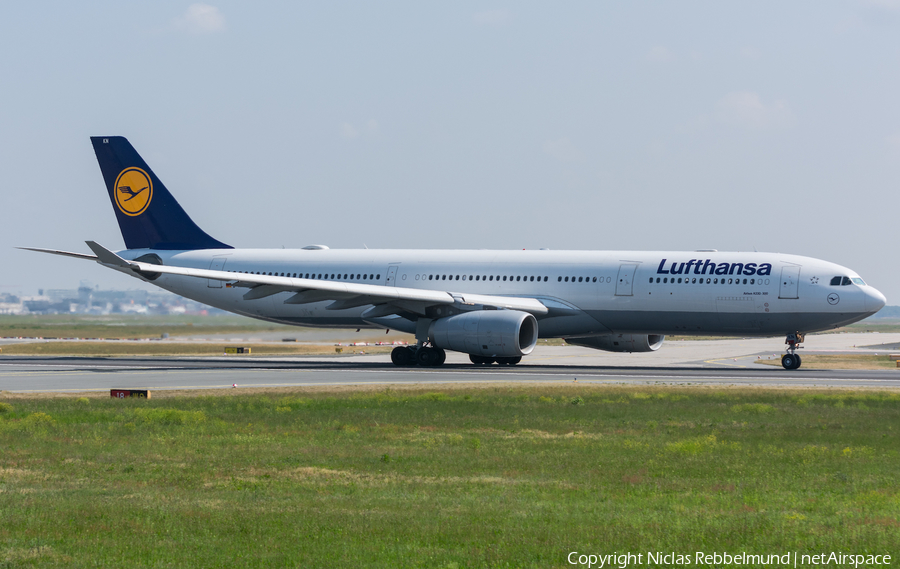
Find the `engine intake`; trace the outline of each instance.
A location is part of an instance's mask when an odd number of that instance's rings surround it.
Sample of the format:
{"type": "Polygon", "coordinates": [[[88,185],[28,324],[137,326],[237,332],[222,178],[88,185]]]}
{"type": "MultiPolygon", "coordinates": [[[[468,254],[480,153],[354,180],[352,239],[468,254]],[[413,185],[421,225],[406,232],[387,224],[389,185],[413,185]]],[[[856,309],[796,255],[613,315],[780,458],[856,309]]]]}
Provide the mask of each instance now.
{"type": "Polygon", "coordinates": [[[566,343],[611,352],[649,352],[656,351],[662,346],[665,336],[661,335],[610,334],[598,336],[565,338],[566,343]]]}
{"type": "Polygon", "coordinates": [[[488,310],[486,311],[472,311],[437,320],[432,323],[429,332],[429,338],[433,346],[474,355],[497,357],[512,357],[523,356],[531,353],[538,339],[538,322],[532,314],[520,311],[506,310],[488,310]]]}

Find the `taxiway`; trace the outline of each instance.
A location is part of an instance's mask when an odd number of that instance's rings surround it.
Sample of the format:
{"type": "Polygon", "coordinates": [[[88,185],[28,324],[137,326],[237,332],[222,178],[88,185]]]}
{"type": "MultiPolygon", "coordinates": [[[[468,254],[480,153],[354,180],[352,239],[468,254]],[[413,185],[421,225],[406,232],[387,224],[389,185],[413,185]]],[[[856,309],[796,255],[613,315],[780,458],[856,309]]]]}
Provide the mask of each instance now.
{"type": "MultiPolygon", "coordinates": [[[[0,390],[16,392],[69,392],[137,388],[156,390],[185,389],[221,389],[237,385],[241,387],[271,387],[329,385],[494,382],[563,382],[667,385],[731,385],[792,387],[900,388],[900,370],[829,370],[801,369],[792,371],[759,363],[766,359],[777,360],[781,353],[778,339],[732,339],[725,340],[667,342],[659,352],[642,354],[614,354],[571,346],[540,346],[517,367],[473,366],[464,354],[450,353],[446,365],[439,368],[398,368],[390,364],[388,355],[354,355],[303,357],[253,357],[235,356],[211,358],[148,357],[95,358],[31,356],[0,356],[0,390]]],[[[835,334],[809,337],[805,353],[886,353],[885,348],[900,341],[900,334],[835,334]]]]}

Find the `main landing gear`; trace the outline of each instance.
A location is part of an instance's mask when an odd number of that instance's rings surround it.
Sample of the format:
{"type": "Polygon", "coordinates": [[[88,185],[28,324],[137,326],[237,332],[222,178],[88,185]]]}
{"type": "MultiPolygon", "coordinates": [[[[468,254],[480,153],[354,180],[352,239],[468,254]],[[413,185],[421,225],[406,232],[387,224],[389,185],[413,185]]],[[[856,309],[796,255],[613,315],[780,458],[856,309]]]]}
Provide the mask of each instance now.
{"type": "Polygon", "coordinates": [[[418,365],[424,367],[436,367],[444,364],[446,357],[446,352],[440,348],[429,346],[400,346],[393,349],[391,353],[391,360],[396,366],[407,367],[418,365]]]}
{"type": "MultiPolygon", "coordinates": [[[[424,367],[436,367],[445,364],[446,353],[443,349],[428,345],[421,346],[403,346],[395,347],[391,353],[391,360],[396,366],[407,367],[419,366],[424,367]]],[[[510,366],[520,363],[522,357],[491,357],[470,355],[471,362],[476,365],[490,365],[494,363],[510,366]]]]}
{"type": "Polygon", "coordinates": [[[798,369],[801,365],[801,357],[795,351],[801,347],[800,345],[804,340],[804,334],[797,332],[792,334],[788,334],[785,342],[788,346],[787,353],[782,356],[782,364],[785,369],[790,370],[798,369]]]}
{"type": "Polygon", "coordinates": [[[521,359],[521,356],[513,357],[495,357],[479,356],[473,354],[469,356],[472,363],[476,365],[490,365],[496,362],[498,365],[507,365],[511,366],[520,363],[521,359]]]}

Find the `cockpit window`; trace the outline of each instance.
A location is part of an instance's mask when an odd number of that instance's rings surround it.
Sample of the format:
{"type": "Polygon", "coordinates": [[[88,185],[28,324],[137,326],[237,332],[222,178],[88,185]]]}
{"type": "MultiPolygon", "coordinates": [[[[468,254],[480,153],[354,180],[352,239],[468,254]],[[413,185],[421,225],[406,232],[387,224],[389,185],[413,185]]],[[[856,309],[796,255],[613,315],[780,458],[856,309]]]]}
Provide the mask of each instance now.
{"type": "Polygon", "coordinates": [[[841,282],[841,278],[840,276],[836,276],[832,278],[830,282],[830,286],[840,286],[841,282]]]}
{"type": "Polygon", "coordinates": [[[842,276],[841,286],[848,286],[852,284],[850,278],[845,276],[843,278],[842,276]]]}
{"type": "Polygon", "coordinates": [[[866,283],[862,279],[858,277],[853,277],[855,278],[851,278],[851,280],[854,284],[862,286],[865,286],[866,283]]]}

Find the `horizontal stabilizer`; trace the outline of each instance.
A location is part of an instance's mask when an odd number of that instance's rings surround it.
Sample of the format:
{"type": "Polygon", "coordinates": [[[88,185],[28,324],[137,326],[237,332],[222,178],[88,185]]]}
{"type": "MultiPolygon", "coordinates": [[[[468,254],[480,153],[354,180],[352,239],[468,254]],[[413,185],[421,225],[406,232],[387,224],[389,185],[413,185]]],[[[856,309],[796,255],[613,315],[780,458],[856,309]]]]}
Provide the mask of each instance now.
{"type": "Polygon", "coordinates": [[[16,247],[17,249],[24,250],[47,253],[57,255],[88,260],[98,261],[97,256],[58,250],[27,247],[16,247]]]}

